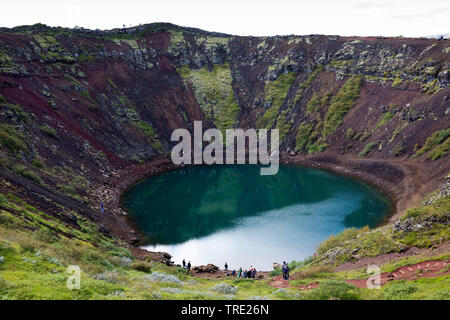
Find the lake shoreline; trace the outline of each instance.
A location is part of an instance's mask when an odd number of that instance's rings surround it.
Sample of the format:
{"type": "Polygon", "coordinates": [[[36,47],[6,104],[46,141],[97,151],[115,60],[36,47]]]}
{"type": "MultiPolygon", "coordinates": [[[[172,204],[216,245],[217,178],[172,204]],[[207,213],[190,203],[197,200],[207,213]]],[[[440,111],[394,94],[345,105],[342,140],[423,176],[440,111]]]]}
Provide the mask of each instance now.
{"type": "MultiPolygon", "coordinates": [[[[388,196],[392,204],[392,212],[384,224],[392,223],[404,213],[406,209],[420,203],[424,195],[433,190],[434,185],[438,186],[438,180],[433,183],[423,184],[423,178],[418,173],[417,166],[405,161],[355,159],[354,157],[338,156],[326,153],[309,156],[282,154],[280,158],[280,164],[296,165],[321,169],[362,181],[378,189],[388,196]]],[[[121,223],[121,231],[115,225],[108,225],[113,235],[117,235],[123,240],[128,243],[133,255],[140,259],[150,258],[149,259],[169,264],[167,254],[159,252],[150,252],[138,246],[144,237],[128,217],[126,212],[122,205],[123,195],[136,184],[146,178],[183,167],[174,165],[169,158],[158,158],[144,164],[134,165],[120,171],[118,176],[113,183],[106,183],[110,188],[112,197],[109,205],[117,217],[126,223],[121,223]],[[128,225],[128,230],[124,230],[124,225],[128,225]]]]}

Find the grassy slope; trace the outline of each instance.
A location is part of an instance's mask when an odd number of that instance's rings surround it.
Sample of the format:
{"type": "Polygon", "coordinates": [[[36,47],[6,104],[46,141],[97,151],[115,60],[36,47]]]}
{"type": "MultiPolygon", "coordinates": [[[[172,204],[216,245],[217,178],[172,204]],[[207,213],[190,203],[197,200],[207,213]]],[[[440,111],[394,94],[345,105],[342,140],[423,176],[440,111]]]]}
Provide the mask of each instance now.
{"type": "MultiPolygon", "coordinates": [[[[371,230],[366,229],[350,229],[330,238],[318,247],[319,258],[290,263],[294,279],[290,284],[298,288],[276,289],[265,280],[221,279],[200,279],[189,276],[180,268],[166,266],[159,263],[135,260],[127,249],[118,240],[101,235],[92,223],[78,216],[78,228],[72,228],[57,218],[47,215],[12,195],[0,195],[0,254],[3,258],[0,268],[0,299],[261,299],[327,299],[331,298],[350,299],[450,299],[448,287],[450,279],[449,275],[430,279],[422,279],[408,282],[398,281],[388,284],[380,290],[357,289],[342,280],[347,279],[368,278],[364,270],[355,270],[343,272],[332,272],[332,264],[398,250],[404,246],[429,247],[432,243],[447,242],[450,237],[448,227],[437,220],[427,230],[410,232],[404,235],[402,231],[391,232],[392,225],[371,230]],[[82,269],[81,290],[68,290],[65,284],[69,276],[65,269],[70,265],[77,265],[82,269]],[[299,291],[298,286],[319,281],[319,288],[308,291],[299,291]],[[340,252],[331,263],[327,253],[339,247],[340,252]],[[348,253],[358,248],[357,257],[348,253]]],[[[440,198],[431,204],[412,209],[401,220],[414,219],[415,223],[422,223],[433,217],[443,218],[450,210],[450,198],[440,198]]],[[[400,266],[420,262],[428,258],[415,255],[381,267],[381,271],[391,271],[400,266]]],[[[435,258],[448,258],[448,255],[435,258]]]]}

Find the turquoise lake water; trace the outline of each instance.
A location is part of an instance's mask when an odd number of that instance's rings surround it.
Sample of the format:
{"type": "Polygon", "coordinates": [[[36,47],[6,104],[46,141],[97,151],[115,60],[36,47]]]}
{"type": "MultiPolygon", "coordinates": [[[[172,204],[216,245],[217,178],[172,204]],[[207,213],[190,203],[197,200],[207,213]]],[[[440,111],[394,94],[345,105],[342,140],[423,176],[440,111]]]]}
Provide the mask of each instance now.
{"type": "Polygon", "coordinates": [[[129,213],[130,219],[146,237],[144,247],[152,251],[164,251],[170,253],[176,263],[180,263],[183,258],[195,265],[212,263],[222,267],[226,261],[231,268],[255,266],[258,270],[271,270],[273,262],[300,260],[313,254],[318,244],[329,236],[349,227],[376,226],[386,218],[390,211],[390,204],[387,198],[377,190],[362,182],[320,170],[295,166],[281,165],[278,174],[271,176],[261,176],[259,166],[243,165],[218,165],[214,166],[196,166],[165,173],[146,179],[132,187],[123,197],[123,206],[129,213]]]}

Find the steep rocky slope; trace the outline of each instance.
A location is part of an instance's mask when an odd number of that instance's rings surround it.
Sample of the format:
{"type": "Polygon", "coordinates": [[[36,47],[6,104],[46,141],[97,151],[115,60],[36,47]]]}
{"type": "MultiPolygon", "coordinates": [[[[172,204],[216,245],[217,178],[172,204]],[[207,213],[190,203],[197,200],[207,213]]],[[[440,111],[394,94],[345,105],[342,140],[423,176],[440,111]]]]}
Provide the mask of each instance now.
{"type": "MultiPolygon", "coordinates": [[[[74,30],[37,25],[0,30],[0,168],[1,194],[21,199],[75,230],[83,229],[78,219],[91,220],[103,236],[123,238],[128,244],[137,242],[137,235],[127,224],[118,205],[121,191],[143,175],[172,168],[167,158],[171,148],[170,135],[174,128],[191,128],[194,120],[203,120],[204,127],[279,128],[284,161],[323,167],[361,177],[391,191],[399,202],[398,211],[418,203],[426,193],[435,190],[450,168],[448,158],[450,101],[449,97],[450,45],[449,40],[323,36],[239,37],[164,24],[152,24],[133,28],[107,31],[74,30]],[[108,214],[98,215],[99,200],[105,201],[108,214]]],[[[136,254],[143,253],[132,246],[136,254]]],[[[161,254],[156,259],[165,259],[161,254]]]]}

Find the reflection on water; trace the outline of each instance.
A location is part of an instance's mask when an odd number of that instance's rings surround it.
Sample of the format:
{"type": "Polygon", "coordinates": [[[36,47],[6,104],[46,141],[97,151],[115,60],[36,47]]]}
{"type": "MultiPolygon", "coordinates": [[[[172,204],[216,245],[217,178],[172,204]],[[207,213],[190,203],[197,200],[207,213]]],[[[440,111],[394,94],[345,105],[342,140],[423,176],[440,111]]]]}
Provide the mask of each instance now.
{"type": "Polygon", "coordinates": [[[277,176],[260,176],[259,166],[241,165],[233,166],[201,166],[182,169],[150,178],[133,187],[124,198],[124,205],[130,213],[130,217],[145,235],[149,249],[170,252],[178,263],[184,258],[190,260],[194,265],[213,263],[222,266],[226,260],[231,267],[247,267],[251,264],[261,269],[269,269],[274,261],[301,259],[312,254],[316,246],[329,235],[340,231],[346,227],[378,224],[388,212],[389,206],[386,200],[375,190],[357,181],[314,169],[289,166],[281,166],[277,176]]]}

